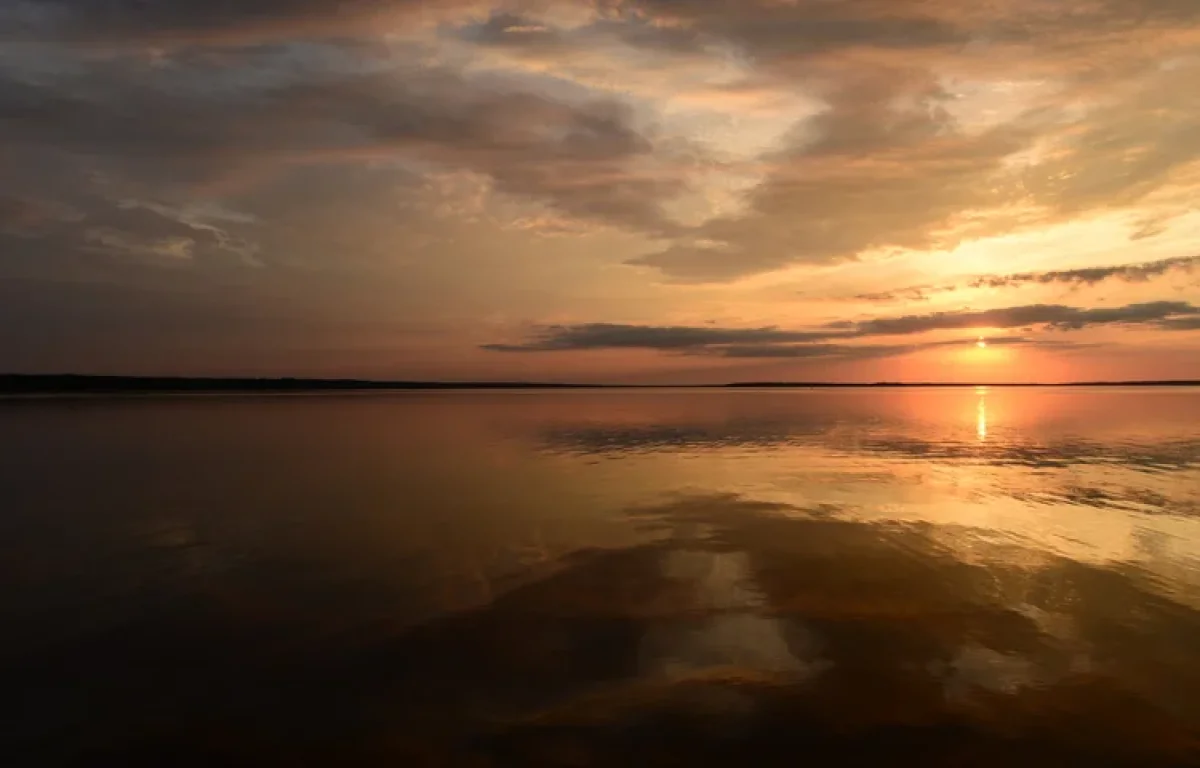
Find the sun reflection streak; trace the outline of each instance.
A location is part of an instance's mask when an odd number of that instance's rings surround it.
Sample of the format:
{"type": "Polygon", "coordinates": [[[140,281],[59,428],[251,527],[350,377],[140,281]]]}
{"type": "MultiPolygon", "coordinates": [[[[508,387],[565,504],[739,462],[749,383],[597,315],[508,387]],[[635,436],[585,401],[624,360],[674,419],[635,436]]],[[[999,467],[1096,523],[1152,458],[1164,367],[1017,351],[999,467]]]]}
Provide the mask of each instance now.
{"type": "Polygon", "coordinates": [[[988,434],[988,418],[987,413],[986,398],[988,391],[986,387],[977,387],[976,392],[978,396],[976,425],[977,429],[977,438],[980,443],[986,441],[988,434]]]}

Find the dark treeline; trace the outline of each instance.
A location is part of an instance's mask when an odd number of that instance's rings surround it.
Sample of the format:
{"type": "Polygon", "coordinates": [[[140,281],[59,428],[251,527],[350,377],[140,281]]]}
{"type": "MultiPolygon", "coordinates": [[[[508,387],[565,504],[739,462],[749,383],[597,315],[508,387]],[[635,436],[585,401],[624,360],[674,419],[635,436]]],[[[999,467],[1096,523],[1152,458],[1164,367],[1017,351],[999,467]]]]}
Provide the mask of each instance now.
{"type": "MultiPolygon", "coordinates": [[[[0,374],[0,394],[60,394],[230,392],[309,392],[324,391],[522,389],[643,388],[638,385],[602,385],[525,382],[486,382],[394,381],[347,379],[273,378],[219,378],[108,376],[57,374],[0,374]]],[[[1042,384],[1022,384],[911,382],[844,383],[832,382],[739,382],[711,385],[658,385],[646,388],[682,387],[703,389],[724,388],[850,388],[957,387],[1068,386],[1200,386],[1200,380],[1174,381],[1100,381],[1042,384]]]]}
{"type": "Polygon", "coordinates": [[[571,388],[579,385],[512,382],[383,381],[348,379],[271,378],[208,378],[70,375],[10,374],[0,376],[0,393],[127,393],[150,392],[278,392],[434,389],[511,389],[534,388],[571,388]]]}

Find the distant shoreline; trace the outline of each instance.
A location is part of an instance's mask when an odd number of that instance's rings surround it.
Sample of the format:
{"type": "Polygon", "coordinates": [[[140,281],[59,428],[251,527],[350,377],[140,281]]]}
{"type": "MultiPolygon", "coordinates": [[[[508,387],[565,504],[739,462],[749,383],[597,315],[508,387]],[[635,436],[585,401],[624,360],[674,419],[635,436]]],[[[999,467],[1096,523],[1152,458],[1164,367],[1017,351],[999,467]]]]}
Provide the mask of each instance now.
{"type": "Polygon", "coordinates": [[[439,390],[531,390],[626,389],[742,389],[752,388],[807,389],[903,388],[1048,387],[1176,387],[1200,386],[1200,380],[1092,381],[1041,383],[1017,383],[875,382],[871,383],[742,381],[722,384],[579,384],[507,381],[485,382],[401,381],[350,379],[286,378],[227,378],[112,376],[61,374],[2,374],[0,378],[0,394],[85,394],[222,393],[439,390]]]}

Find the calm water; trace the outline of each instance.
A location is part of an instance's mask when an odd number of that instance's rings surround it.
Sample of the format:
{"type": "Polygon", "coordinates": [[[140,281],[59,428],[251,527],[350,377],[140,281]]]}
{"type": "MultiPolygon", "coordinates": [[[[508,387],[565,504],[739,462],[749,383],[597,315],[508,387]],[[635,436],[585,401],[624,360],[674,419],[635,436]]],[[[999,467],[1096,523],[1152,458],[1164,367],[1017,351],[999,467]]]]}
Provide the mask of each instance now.
{"type": "Polygon", "coordinates": [[[1200,389],[932,389],[815,391],[606,391],[0,401],[0,642],[9,715],[0,723],[5,765],[859,765],[1189,765],[1197,762],[1200,727],[1200,389]]]}

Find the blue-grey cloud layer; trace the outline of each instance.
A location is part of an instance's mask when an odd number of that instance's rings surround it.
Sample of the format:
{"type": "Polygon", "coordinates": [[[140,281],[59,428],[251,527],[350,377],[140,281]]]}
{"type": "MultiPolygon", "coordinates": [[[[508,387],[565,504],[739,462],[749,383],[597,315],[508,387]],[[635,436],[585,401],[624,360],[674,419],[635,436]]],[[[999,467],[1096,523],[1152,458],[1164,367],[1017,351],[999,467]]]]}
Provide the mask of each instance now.
{"type": "MultiPolygon", "coordinates": [[[[548,327],[538,330],[531,339],[518,344],[487,344],[486,349],[503,352],[553,352],[608,349],[645,349],[693,354],[714,354],[726,357],[812,357],[845,356],[871,357],[902,354],[934,346],[962,344],[960,340],[945,340],[908,345],[870,345],[847,343],[862,339],[918,335],[934,331],[1034,327],[1060,331],[1107,325],[1145,326],[1170,330],[1188,330],[1200,322],[1200,308],[1185,302],[1162,301],[1107,308],[1084,309],[1062,305],[1030,305],[980,311],[947,312],[878,318],[864,321],[836,321],[814,330],[787,330],[776,328],[739,329],[714,327],[646,326],[602,323],[548,327]]],[[[1000,337],[990,343],[1007,344],[1038,343],[1063,346],[1070,341],[1000,337]]]]}

